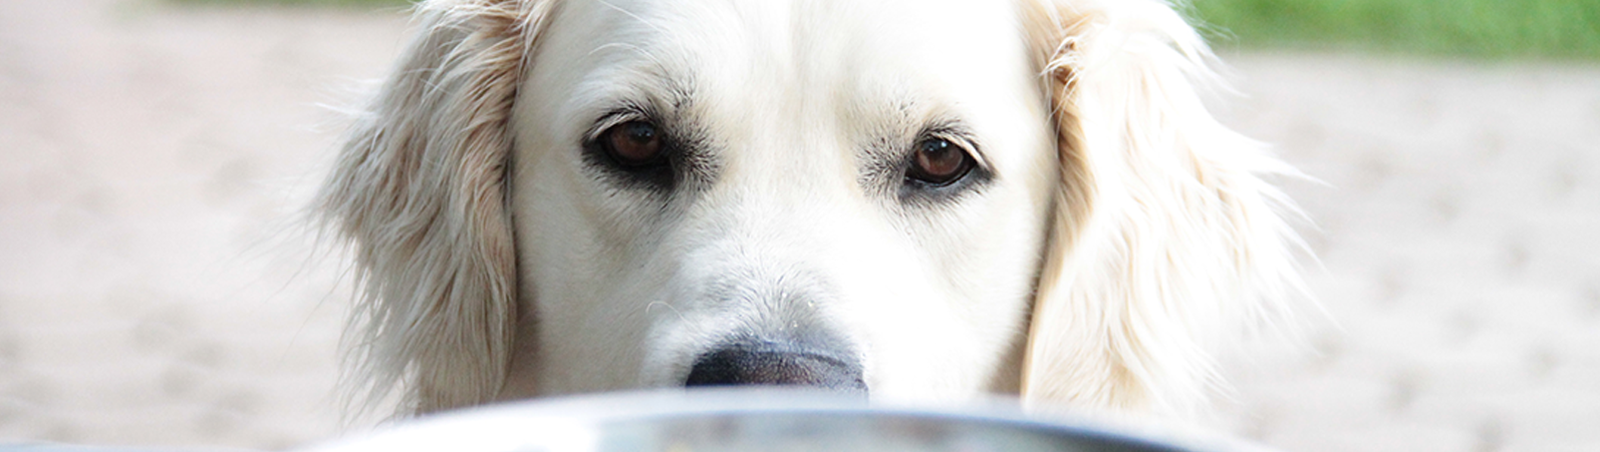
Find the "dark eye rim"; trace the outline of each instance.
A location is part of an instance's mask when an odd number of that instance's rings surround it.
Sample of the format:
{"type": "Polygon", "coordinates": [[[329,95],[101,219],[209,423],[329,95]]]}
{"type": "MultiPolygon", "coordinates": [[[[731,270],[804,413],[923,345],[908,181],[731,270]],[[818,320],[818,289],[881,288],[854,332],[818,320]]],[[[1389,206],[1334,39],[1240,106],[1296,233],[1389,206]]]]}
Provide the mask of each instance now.
{"type": "Polygon", "coordinates": [[[972,141],[959,134],[946,131],[931,131],[920,135],[913,143],[904,164],[904,181],[906,185],[930,190],[963,185],[975,175],[981,176],[985,169],[985,165],[972,141]],[[923,172],[917,162],[918,154],[923,146],[930,141],[944,141],[955,147],[961,154],[963,159],[960,168],[950,176],[942,179],[936,176],[923,172]]]}
{"type": "Polygon", "coordinates": [[[638,108],[621,108],[602,115],[584,135],[581,146],[585,160],[589,166],[598,170],[608,179],[621,186],[659,191],[671,191],[677,183],[677,175],[679,144],[671,130],[654,116],[638,108]],[[632,123],[647,123],[653,126],[662,146],[656,157],[644,163],[630,163],[618,159],[607,138],[611,132],[632,123]]]}
{"type": "Polygon", "coordinates": [[[978,166],[977,160],[970,149],[958,140],[935,135],[920,138],[913,145],[906,171],[905,176],[908,181],[931,187],[942,187],[954,184],[966,177],[978,166]],[[935,141],[943,142],[954,147],[962,159],[957,170],[946,176],[939,176],[927,172],[918,163],[918,156],[924,146],[935,141]]]}
{"type": "Polygon", "coordinates": [[[922,209],[934,208],[951,204],[984,191],[998,177],[985,155],[982,142],[958,121],[951,120],[934,123],[924,128],[910,144],[914,147],[904,148],[897,166],[899,177],[895,196],[902,205],[913,208],[922,209]],[[916,164],[916,150],[928,139],[943,139],[958,147],[965,154],[966,166],[958,175],[942,183],[937,183],[915,179],[910,174],[916,164]]]}
{"type": "Polygon", "coordinates": [[[640,171],[668,164],[668,155],[671,149],[668,141],[661,129],[655,122],[643,119],[633,119],[613,124],[601,130],[593,141],[603,155],[619,168],[631,171],[640,171]],[[649,159],[638,161],[631,161],[621,158],[618,151],[613,148],[611,133],[627,133],[625,128],[632,127],[637,125],[649,126],[659,142],[660,149],[649,159]]]}

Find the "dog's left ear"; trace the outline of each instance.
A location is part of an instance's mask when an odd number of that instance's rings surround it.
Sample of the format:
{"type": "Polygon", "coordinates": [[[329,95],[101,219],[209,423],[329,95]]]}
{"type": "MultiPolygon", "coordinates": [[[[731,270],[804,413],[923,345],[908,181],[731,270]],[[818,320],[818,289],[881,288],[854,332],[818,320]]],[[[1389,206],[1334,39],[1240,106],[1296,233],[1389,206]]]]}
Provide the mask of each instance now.
{"type": "Polygon", "coordinates": [[[1281,215],[1298,212],[1263,176],[1297,172],[1270,156],[1262,146],[1223,127],[1205,110],[1195,84],[1210,81],[1209,51],[1193,29],[1168,4],[1153,0],[1033,0],[1023,19],[1050,89],[1062,173],[1046,260],[1038,285],[1024,360],[1022,392],[1029,403],[1048,401],[1170,415],[1185,415],[1201,405],[1217,384],[1215,358],[1219,346],[1262,324],[1286,320],[1288,300],[1303,295],[1294,254],[1304,247],[1281,215]]]}

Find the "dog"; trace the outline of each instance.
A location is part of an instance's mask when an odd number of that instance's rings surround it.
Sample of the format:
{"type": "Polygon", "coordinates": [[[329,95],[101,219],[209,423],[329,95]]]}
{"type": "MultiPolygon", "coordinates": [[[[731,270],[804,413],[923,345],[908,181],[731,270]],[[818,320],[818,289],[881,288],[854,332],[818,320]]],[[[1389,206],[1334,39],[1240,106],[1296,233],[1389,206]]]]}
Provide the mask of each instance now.
{"type": "Polygon", "coordinates": [[[1204,407],[1220,385],[1217,358],[1250,331],[1284,322],[1303,290],[1296,262],[1303,248],[1290,223],[1299,213],[1269,179],[1298,174],[1259,144],[1221,126],[1202,105],[1201,94],[1214,83],[1210,50],[1180,14],[1160,0],[429,0],[416,7],[417,35],[351,130],[315,205],[326,224],[351,250],[362,289],[348,333],[358,391],[372,399],[398,393],[403,415],[523,398],[643,388],[759,384],[811,386],[893,401],[960,401],[997,393],[1018,395],[1023,401],[1185,417],[1204,407]]]}

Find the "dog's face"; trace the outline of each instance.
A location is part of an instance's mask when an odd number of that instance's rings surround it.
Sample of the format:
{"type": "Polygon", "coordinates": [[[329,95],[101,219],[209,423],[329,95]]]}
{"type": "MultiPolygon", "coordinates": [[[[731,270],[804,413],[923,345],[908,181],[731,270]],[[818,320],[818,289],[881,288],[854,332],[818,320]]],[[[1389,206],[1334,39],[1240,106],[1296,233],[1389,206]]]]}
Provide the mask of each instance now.
{"type": "Polygon", "coordinates": [[[1159,0],[823,0],[791,1],[542,0],[426,0],[419,7],[419,32],[373,102],[357,120],[316,207],[353,249],[364,287],[351,333],[361,382],[377,396],[400,387],[404,411],[424,412],[512,398],[630,388],[730,384],[804,384],[898,399],[959,399],[987,391],[1018,392],[1024,399],[1174,414],[1199,406],[1216,375],[1211,352],[1254,324],[1272,321],[1300,286],[1292,255],[1296,239],[1277,212],[1288,203],[1262,176],[1292,172],[1256,145],[1219,125],[1203,108],[1191,80],[1208,76],[1205,45],[1176,12],[1159,0]]]}
{"type": "Polygon", "coordinates": [[[1052,196],[1060,180],[1046,88],[1014,12],[1003,2],[838,0],[795,2],[568,1],[551,14],[521,86],[511,123],[515,139],[510,203],[519,251],[521,305],[538,318],[514,353],[520,364],[506,384],[522,396],[694,384],[791,383],[869,390],[871,395],[899,398],[956,398],[1015,386],[1015,372],[999,372],[1023,337],[1024,320],[1041,259],[1052,196]]]}

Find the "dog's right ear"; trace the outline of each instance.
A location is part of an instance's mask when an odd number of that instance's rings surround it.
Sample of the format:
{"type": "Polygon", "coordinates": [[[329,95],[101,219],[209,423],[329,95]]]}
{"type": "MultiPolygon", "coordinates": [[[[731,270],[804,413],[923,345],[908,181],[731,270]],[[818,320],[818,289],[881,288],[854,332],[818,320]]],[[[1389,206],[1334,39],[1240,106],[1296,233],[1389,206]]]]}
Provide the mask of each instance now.
{"type": "Polygon", "coordinates": [[[507,125],[532,46],[553,6],[550,0],[429,0],[416,7],[418,32],[372,102],[356,119],[315,207],[327,226],[352,247],[362,292],[346,334],[347,357],[356,363],[345,378],[370,404],[399,389],[401,414],[421,413],[486,402],[499,391],[505,377],[516,317],[516,258],[506,200],[506,171],[512,138],[507,125]]]}

